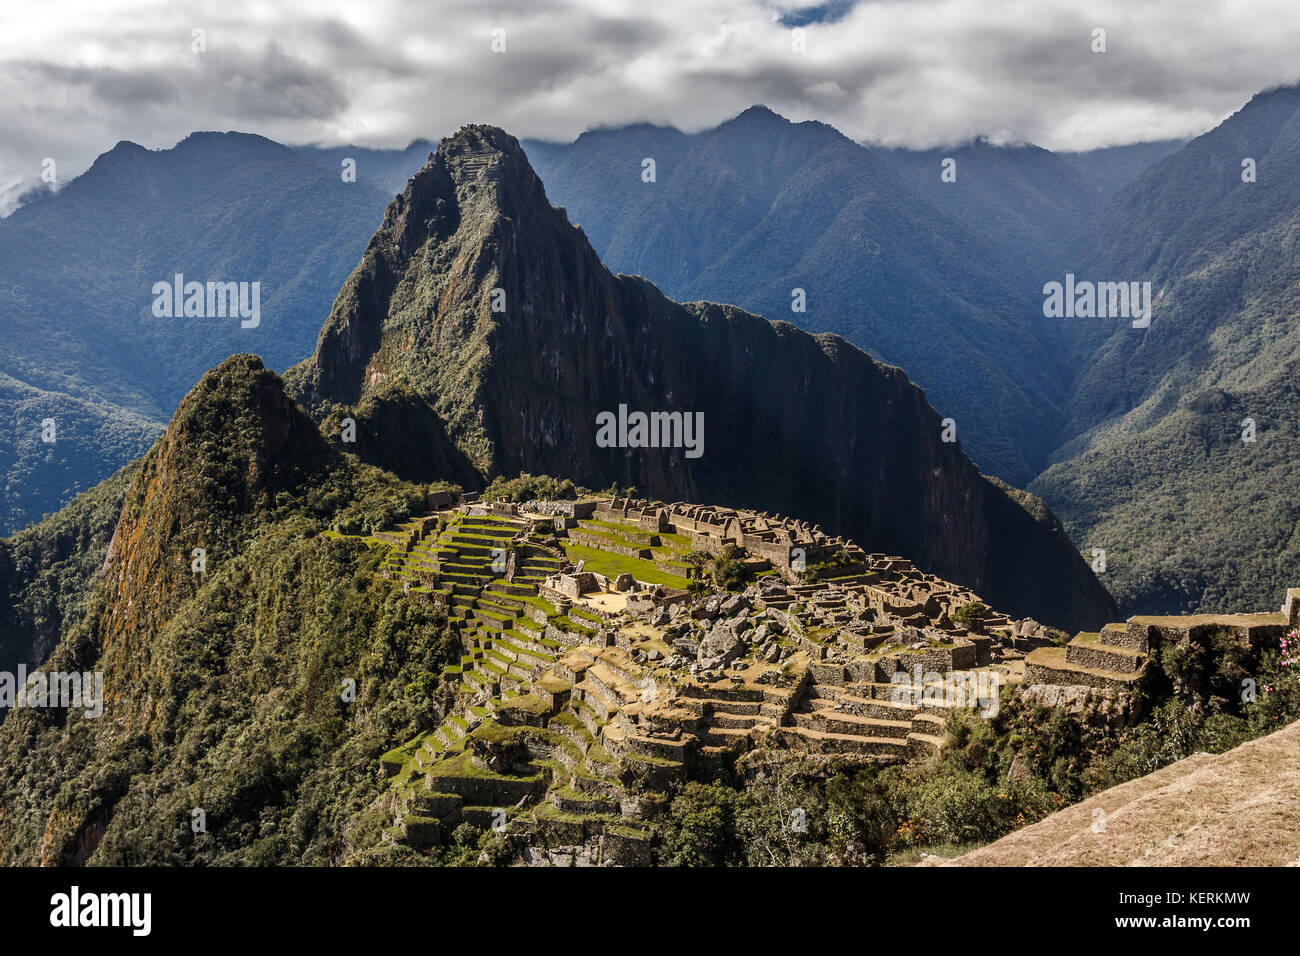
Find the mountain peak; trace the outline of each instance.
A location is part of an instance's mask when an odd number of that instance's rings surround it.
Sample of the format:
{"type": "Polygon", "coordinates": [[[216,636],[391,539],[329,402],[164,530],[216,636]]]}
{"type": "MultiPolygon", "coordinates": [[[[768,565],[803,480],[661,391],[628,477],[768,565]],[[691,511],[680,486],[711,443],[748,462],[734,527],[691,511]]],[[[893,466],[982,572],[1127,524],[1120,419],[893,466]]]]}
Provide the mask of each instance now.
{"type": "Polygon", "coordinates": [[[286,146],[259,134],[236,131],[197,130],[192,132],[176,144],[173,148],[179,151],[193,150],[230,149],[264,149],[278,152],[289,150],[286,146]]]}
{"type": "Polygon", "coordinates": [[[735,117],[719,125],[724,126],[735,124],[740,125],[792,125],[790,120],[766,106],[761,104],[756,104],[746,109],[735,117]]]}
{"type": "Polygon", "coordinates": [[[389,205],[381,231],[388,232],[403,254],[409,254],[431,238],[446,238],[469,217],[487,221],[502,215],[513,218],[527,206],[536,205],[549,209],[542,183],[532,169],[518,140],[499,128],[485,125],[468,125],[441,141],[425,166],[409,181],[406,189],[389,205]]]}
{"type": "Polygon", "coordinates": [[[255,492],[281,485],[276,477],[288,464],[305,462],[325,455],[328,449],[308,417],[289,400],[280,377],[265,367],[261,357],[248,353],[232,355],[204,375],[179,406],[163,440],[169,445],[218,440],[227,453],[243,456],[245,465],[240,478],[255,492]]]}
{"type": "Polygon", "coordinates": [[[121,140],[109,150],[99,155],[91,165],[90,170],[95,170],[99,172],[130,163],[138,157],[150,155],[151,151],[139,144],[128,140],[121,140]]]}
{"type": "MultiPolygon", "coordinates": [[[[421,380],[428,376],[423,361],[437,353],[465,349],[505,313],[490,309],[489,295],[538,262],[549,260],[566,236],[579,235],[550,203],[517,138],[493,126],[469,125],[443,140],[424,166],[391,203],[360,264],[344,286],[321,333],[313,359],[311,391],[337,400],[355,402],[363,391],[402,378],[421,380]],[[391,329],[390,312],[401,313],[413,340],[404,348],[385,347],[391,329]],[[426,288],[420,278],[438,274],[438,289],[426,288]]],[[[521,306],[526,296],[522,288],[510,287],[507,301],[521,306]]],[[[588,246],[585,255],[599,265],[588,246]]]]}
{"type": "Polygon", "coordinates": [[[226,560],[239,549],[248,518],[275,509],[280,492],[292,493],[336,458],[311,419],[289,399],[281,379],[255,355],[238,353],[205,374],[182,401],[167,429],[146,456],[128,490],[104,566],[108,602],[103,634],[105,644],[115,641],[148,643],[186,589],[193,586],[194,561],[226,560]]]}
{"type": "Polygon", "coordinates": [[[457,186],[490,184],[523,186],[533,198],[544,195],[540,181],[533,171],[518,140],[500,128],[482,125],[471,125],[462,128],[439,144],[432,161],[443,165],[452,180],[457,186]]]}
{"type": "Polygon", "coordinates": [[[453,163],[470,162],[495,159],[499,161],[523,155],[523,151],[517,139],[500,128],[490,125],[470,124],[460,128],[456,133],[443,139],[435,152],[453,163]]]}

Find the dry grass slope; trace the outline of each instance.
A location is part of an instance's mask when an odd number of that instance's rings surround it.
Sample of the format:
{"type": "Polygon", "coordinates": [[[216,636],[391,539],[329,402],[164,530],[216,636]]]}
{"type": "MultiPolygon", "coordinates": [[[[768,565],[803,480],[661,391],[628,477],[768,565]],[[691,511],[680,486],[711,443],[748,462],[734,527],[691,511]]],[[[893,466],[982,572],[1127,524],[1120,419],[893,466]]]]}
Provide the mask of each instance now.
{"type": "Polygon", "coordinates": [[[1300,865],[1300,721],[1220,755],[1196,754],[1144,777],[1119,785],[980,849],[941,864],[963,866],[1117,866],[1300,865]],[[1105,811],[1105,832],[1093,832],[1094,810],[1105,811]]]}

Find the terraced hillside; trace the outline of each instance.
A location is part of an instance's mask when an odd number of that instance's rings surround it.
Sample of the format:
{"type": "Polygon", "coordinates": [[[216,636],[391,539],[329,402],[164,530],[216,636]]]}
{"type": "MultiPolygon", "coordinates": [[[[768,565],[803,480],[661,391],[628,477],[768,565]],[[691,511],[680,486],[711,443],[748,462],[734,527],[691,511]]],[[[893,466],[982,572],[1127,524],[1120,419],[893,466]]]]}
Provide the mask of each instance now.
{"type": "MultiPolygon", "coordinates": [[[[371,539],[390,548],[382,566],[413,599],[444,605],[465,653],[451,671],[460,678],[455,704],[439,725],[384,754],[381,770],[391,781],[382,801],[393,822],[386,839],[419,848],[443,842],[464,823],[524,834],[531,853],[549,862],[582,857],[595,862],[642,863],[652,859],[651,825],[663,794],[684,780],[729,778],[744,753],[759,745],[806,753],[851,753],[870,760],[899,761],[940,751],[947,710],[962,698],[953,670],[988,666],[992,639],[951,623],[946,611],[975,603],[970,593],[918,571],[901,558],[871,554],[792,521],[716,509],[613,500],[592,505],[579,517],[536,513],[507,504],[465,505],[402,524],[371,539]],[[750,550],[738,556],[755,581],[743,593],[713,592],[697,579],[701,556],[734,539],[713,537],[718,528],[749,542],[750,550]],[[780,550],[760,553],[782,536],[800,544],[798,572],[781,566],[780,550]]],[[[987,611],[984,623],[1011,642],[1007,619],[987,611]]]]}
{"type": "Polygon", "coordinates": [[[586,503],[467,504],[411,521],[369,539],[390,549],[381,567],[415,600],[443,605],[462,646],[455,703],[438,726],[388,752],[382,759],[387,840],[418,849],[446,844],[461,825],[505,831],[521,839],[531,862],[647,863],[655,859],[654,825],[669,794],[685,781],[737,780],[751,751],[830,755],[881,764],[913,760],[943,753],[951,709],[970,706],[993,718],[1006,686],[1051,705],[1097,705],[1121,726],[1139,720],[1151,699],[1196,689],[1161,685],[1169,662],[1228,645],[1246,650],[1270,646],[1300,618],[1300,591],[1292,590],[1279,613],[1133,618],[1069,638],[991,611],[972,592],[920,571],[904,558],[871,553],[791,518],[705,506],[613,499],[586,503]],[[709,585],[718,561],[741,568],[744,582],[727,591],[709,585]]]}
{"type": "Polygon", "coordinates": [[[1064,646],[1045,646],[1034,649],[1025,657],[1023,683],[1031,693],[1047,702],[1055,703],[1072,693],[1077,697],[1089,694],[1108,697],[1126,707],[1138,700],[1154,675],[1152,665],[1161,653],[1185,656],[1204,653],[1210,660],[1275,644],[1300,622],[1300,589],[1289,589],[1280,611],[1269,613],[1135,616],[1122,623],[1110,623],[1098,632],[1080,632],[1064,646]]]}

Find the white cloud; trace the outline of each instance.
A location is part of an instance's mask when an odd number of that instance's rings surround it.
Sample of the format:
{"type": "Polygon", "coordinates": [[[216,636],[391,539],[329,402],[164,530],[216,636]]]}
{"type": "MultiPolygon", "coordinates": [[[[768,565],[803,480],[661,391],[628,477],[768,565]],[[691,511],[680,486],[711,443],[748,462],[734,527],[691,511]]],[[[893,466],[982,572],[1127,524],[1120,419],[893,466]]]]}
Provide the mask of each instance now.
{"type": "Polygon", "coordinates": [[[196,129],[241,129],[284,141],[396,146],[420,136],[437,139],[466,122],[493,122],[522,137],[567,139],[592,126],[648,121],[699,130],[761,102],[794,119],[822,119],[857,139],[926,147],[987,133],[1065,150],[1199,133],[1220,120],[1259,90],[1300,79],[1300,8],[1291,0],[1198,3],[1192,16],[1183,0],[1095,0],[1085,5],[1069,0],[882,0],[774,3],[769,0],[487,0],[348,0],[226,0],[222,3],[10,0],[0,10],[0,181],[34,181],[44,157],[56,157],[66,178],[122,138],[166,148],[196,129]],[[792,50],[792,31],[779,21],[804,22],[805,51],[792,50]],[[1107,30],[1107,53],[1091,53],[1091,30],[1107,30]],[[506,30],[506,53],[491,52],[491,30],[506,30]],[[192,30],[206,30],[207,53],[192,53],[192,30]]]}

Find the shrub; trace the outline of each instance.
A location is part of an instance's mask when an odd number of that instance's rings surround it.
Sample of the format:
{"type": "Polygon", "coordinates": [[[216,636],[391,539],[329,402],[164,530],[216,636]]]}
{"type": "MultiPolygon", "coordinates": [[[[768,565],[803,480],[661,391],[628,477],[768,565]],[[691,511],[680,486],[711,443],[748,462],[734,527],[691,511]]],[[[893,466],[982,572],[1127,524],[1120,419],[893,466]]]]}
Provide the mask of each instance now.
{"type": "Polygon", "coordinates": [[[972,631],[978,633],[981,626],[981,622],[990,609],[980,601],[972,601],[955,610],[951,615],[951,620],[955,623],[972,631]]]}
{"type": "Polygon", "coordinates": [[[662,863],[673,866],[735,866],[744,864],[744,848],[737,826],[737,816],[746,801],[745,795],[719,783],[704,784],[691,782],[685,785],[669,806],[668,819],[659,827],[664,846],[662,863]]]}

